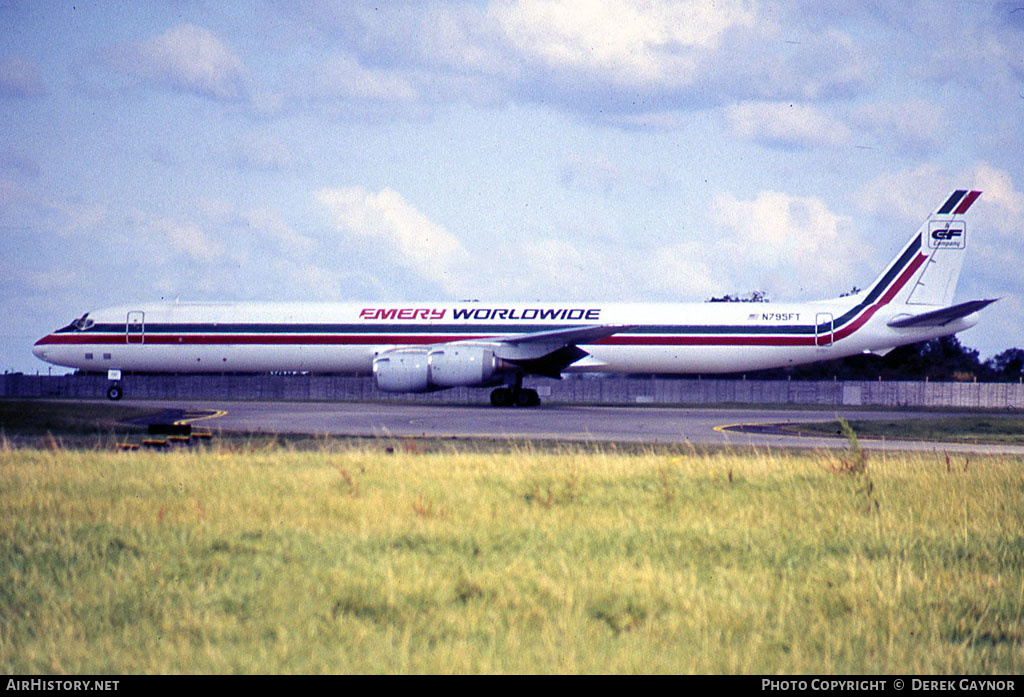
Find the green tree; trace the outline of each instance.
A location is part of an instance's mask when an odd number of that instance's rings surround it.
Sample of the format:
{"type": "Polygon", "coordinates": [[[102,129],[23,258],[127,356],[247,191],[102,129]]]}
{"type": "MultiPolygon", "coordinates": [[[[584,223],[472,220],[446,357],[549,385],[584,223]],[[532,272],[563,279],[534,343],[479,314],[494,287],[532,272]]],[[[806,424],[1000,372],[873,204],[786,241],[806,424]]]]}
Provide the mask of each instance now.
{"type": "Polygon", "coordinates": [[[1024,378],[1024,349],[1018,348],[1011,348],[998,354],[984,363],[993,378],[1000,380],[1017,381],[1024,378]]]}

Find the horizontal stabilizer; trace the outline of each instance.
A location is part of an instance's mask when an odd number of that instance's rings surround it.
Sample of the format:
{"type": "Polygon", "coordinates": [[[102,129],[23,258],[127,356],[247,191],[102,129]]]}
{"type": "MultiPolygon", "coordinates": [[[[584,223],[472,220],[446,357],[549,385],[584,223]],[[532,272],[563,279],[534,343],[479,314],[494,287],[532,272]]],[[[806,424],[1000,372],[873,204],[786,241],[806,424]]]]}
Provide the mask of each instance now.
{"type": "Polygon", "coordinates": [[[895,328],[942,326],[978,311],[996,301],[998,299],[987,299],[966,302],[937,310],[911,316],[901,316],[889,322],[887,326],[895,328]]]}

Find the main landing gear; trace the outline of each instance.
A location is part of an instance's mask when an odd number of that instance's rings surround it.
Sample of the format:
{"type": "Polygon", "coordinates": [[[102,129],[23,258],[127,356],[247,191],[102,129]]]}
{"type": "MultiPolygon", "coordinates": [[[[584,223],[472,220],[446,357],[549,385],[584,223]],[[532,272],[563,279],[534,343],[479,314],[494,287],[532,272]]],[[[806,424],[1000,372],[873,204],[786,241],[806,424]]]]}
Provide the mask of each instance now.
{"type": "Polygon", "coordinates": [[[500,387],[492,391],[490,398],[492,406],[499,407],[507,407],[511,406],[526,407],[534,407],[540,405],[540,398],[536,390],[522,387],[522,381],[523,377],[520,373],[513,384],[507,387],[500,387]]]}

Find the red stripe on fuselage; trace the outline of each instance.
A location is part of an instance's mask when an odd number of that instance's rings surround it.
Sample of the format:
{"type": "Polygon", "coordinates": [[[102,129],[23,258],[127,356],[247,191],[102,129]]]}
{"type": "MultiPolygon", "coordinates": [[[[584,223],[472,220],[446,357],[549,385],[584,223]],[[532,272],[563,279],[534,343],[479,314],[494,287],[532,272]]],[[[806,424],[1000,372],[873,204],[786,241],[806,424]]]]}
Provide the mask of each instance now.
{"type": "Polygon", "coordinates": [[[681,336],[645,336],[615,335],[595,342],[600,345],[625,346],[814,346],[816,341],[814,336],[784,336],[778,337],[756,336],[703,336],[699,335],[681,336]]]}

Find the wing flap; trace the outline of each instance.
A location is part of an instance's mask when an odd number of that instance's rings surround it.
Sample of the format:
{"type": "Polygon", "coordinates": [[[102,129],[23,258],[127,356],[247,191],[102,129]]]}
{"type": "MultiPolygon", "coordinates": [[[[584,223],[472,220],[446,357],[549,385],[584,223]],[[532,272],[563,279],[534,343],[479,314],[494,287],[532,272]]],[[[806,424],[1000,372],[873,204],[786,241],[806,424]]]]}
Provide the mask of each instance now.
{"type": "Polygon", "coordinates": [[[585,351],[574,345],[568,345],[557,349],[538,358],[526,359],[505,359],[510,363],[516,365],[527,373],[551,378],[560,379],[562,371],[570,365],[590,355],[585,351]]]}

